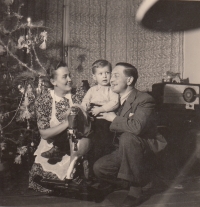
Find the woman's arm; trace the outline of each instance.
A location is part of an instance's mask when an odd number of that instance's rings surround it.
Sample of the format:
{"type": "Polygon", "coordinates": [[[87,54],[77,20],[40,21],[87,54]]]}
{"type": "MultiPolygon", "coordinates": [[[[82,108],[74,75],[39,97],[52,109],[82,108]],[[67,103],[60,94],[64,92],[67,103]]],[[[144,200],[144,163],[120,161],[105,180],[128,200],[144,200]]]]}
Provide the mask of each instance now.
{"type": "Polygon", "coordinates": [[[48,90],[47,92],[41,95],[41,96],[36,99],[35,106],[35,110],[37,119],[37,123],[40,134],[43,139],[50,141],[52,141],[51,137],[52,138],[60,133],[65,130],[68,126],[68,117],[70,113],[70,109],[67,110],[65,114],[64,113],[61,119],[65,121],[54,127],[50,127],[50,115],[52,112],[52,99],[48,90]]]}
{"type": "Polygon", "coordinates": [[[66,129],[67,129],[68,125],[69,125],[68,121],[66,121],[57,126],[45,129],[41,129],[39,130],[40,134],[43,139],[47,140],[59,134],[66,129]]]}

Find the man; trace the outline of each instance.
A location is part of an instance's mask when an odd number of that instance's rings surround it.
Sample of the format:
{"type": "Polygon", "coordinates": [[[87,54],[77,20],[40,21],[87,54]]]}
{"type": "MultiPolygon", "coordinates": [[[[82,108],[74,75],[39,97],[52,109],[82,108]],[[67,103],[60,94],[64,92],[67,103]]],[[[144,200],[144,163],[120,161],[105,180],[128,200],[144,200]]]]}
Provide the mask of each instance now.
{"type": "Polygon", "coordinates": [[[120,185],[121,188],[125,189],[129,189],[129,193],[123,204],[125,206],[131,206],[138,205],[141,201],[141,197],[142,187],[149,183],[152,165],[151,159],[153,156],[153,152],[150,147],[147,140],[150,139],[154,139],[156,135],[156,125],[154,117],[154,109],[155,105],[154,100],[149,94],[139,91],[135,88],[135,84],[138,78],[138,74],[137,70],[133,65],[126,63],[117,63],[112,72],[112,76],[110,81],[112,90],[119,94],[121,106],[116,115],[114,112],[102,113],[100,119],[105,119],[108,121],[112,122],[110,126],[110,130],[115,132],[118,139],[118,146],[116,150],[110,154],[103,157],[96,161],[93,168],[95,174],[101,181],[105,181],[120,185]]]}

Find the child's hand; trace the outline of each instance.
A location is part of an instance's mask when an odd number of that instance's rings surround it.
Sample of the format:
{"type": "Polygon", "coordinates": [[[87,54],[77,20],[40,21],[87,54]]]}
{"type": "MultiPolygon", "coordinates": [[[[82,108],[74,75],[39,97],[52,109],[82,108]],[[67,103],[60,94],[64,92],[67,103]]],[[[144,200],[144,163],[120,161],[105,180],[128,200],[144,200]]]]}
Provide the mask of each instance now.
{"type": "Polygon", "coordinates": [[[102,112],[102,108],[100,107],[93,107],[91,110],[92,114],[95,116],[96,116],[100,113],[102,112]]]}

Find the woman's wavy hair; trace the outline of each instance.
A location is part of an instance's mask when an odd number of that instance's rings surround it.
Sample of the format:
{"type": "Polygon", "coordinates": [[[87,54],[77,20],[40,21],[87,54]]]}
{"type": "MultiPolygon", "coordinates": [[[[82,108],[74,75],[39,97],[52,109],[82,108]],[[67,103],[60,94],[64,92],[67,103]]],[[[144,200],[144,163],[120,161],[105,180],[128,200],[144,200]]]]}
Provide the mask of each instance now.
{"type": "Polygon", "coordinates": [[[51,79],[52,77],[52,79],[56,77],[56,70],[61,67],[67,67],[67,64],[65,62],[61,61],[55,66],[57,67],[50,67],[49,72],[49,78],[51,79]]]}
{"type": "Polygon", "coordinates": [[[67,67],[67,64],[65,62],[61,61],[59,61],[55,67],[55,64],[51,64],[48,69],[48,72],[49,86],[50,84],[49,88],[53,89],[54,87],[51,82],[50,79],[52,79],[56,78],[56,70],[61,67],[67,67]]]}

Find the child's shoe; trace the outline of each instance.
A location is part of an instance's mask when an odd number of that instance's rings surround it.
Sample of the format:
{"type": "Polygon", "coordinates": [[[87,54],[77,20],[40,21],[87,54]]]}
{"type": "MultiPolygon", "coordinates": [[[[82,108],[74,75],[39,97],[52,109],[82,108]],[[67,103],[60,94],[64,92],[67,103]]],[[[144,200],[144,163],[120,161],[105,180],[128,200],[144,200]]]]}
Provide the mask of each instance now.
{"type": "Polygon", "coordinates": [[[41,153],[41,156],[45,158],[50,158],[48,159],[53,158],[61,158],[67,153],[62,152],[57,146],[53,146],[51,149],[45,152],[41,153]]]}

